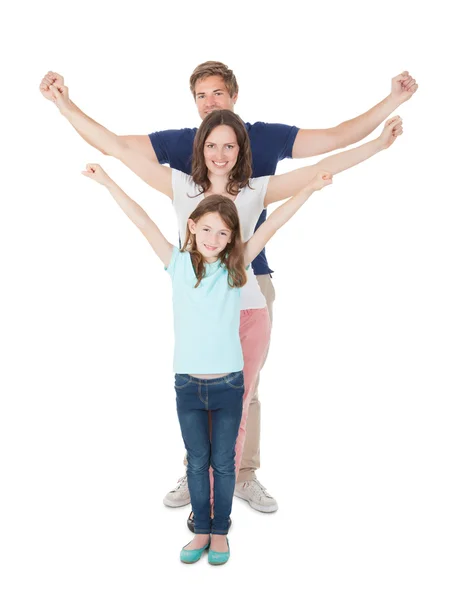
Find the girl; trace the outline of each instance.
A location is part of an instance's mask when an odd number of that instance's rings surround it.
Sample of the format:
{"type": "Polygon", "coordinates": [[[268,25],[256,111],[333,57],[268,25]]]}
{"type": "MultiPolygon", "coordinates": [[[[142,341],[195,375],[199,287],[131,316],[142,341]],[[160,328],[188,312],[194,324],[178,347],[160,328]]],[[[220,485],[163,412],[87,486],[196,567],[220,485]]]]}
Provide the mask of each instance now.
{"type": "Polygon", "coordinates": [[[83,174],[105,186],[125,213],[141,231],[163,263],[172,280],[175,336],[174,364],[177,411],[183,438],[188,454],[188,477],[192,508],[195,516],[195,539],[181,550],[180,559],[187,564],[197,562],[210,545],[209,563],[215,565],[227,563],[230,553],[227,537],[235,483],[235,446],[242,413],[244,387],[242,349],[239,336],[240,312],[240,293],[247,281],[246,269],[275,232],[293,216],[314,191],[321,189],[332,182],[332,174],[320,171],[306,187],[276,210],[248,241],[243,244],[237,209],[233,201],[222,195],[212,194],[200,203],[187,220],[184,242],[181,250],[169,243],[143,209],[121,190],[98,164],[88,164],[83,174]],[[211,512],[209,468],[211,463],[214,475],[213,520],[211,512]],[[212,430],[209,434],[209,412],[212,417],[212,430]]]}
{"type": "MultiPolygon", "coordinates": [[[[73,108],[68,96],[68,87],[50,85],[56,106],[87,140],[107,154],[118,158],[152,187],[170,197],[177,214],[181,240],[185,240],[187,219],[196,206],[209,194],[221,194],[234,202],[239,212],[243,240],[250,240],[262,210],[271,204],[294,195],[314,178],[319,170],[325,170],[334,175],[360,163],[391,145],[402,132],[402,121],[398,116],[387,121],[380,137],[353,149],[330,156],[311,166],[300,168],[285,174],[251,179],[251,153],[249,140],[243,121],[230,110],[213,111],[203,121],[196,135],[194,143],[192,176],[159,164],[135,152],[120,138],[73,108]]],[[[271,325],[265,298],[250,267],[247,274],[249,282],[241,290],[240,336],[244,360],[244,373],[245,389],[243,410],[236,450],[236,474],[240,468],[250,401],[258,376],[266,357],[269,344],[271,325]]],[[[236,494],[243,496],[243,489],[236,494]]],[[[191,520],[190,529],[194,529],[191,520]]]]}

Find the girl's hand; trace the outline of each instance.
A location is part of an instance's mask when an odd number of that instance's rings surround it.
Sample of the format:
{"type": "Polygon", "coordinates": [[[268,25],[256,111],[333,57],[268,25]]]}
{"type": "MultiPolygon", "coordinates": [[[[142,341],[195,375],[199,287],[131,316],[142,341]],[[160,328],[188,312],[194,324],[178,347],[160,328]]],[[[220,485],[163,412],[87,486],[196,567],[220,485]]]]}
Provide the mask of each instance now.
{"type": "Polygon", "coordinates": [[[402,135],[403,131],[402,125],[402,121],[401,117],[397,116],[386,121],[383,131],[379,138],[380,143],[382,149],[386,149],[390,147],[394,142],[398,136],[402,135]]]}
{"type": "Polygon", "coordinates": [[[332,180],[333,174],[326,171],[319,171],[315,176],[313,180],[309,183],[307,187],[315,191],[321,190],[324,187],[332,184],[332,180]]]}
{"type": "Polygon", "coordinates": [[[86,171],[82,171],[82,174],[91,179],[101,184],[101,185],[108,186],[112,181],[111,179],[99,164],[86,164],[86,171]]]}

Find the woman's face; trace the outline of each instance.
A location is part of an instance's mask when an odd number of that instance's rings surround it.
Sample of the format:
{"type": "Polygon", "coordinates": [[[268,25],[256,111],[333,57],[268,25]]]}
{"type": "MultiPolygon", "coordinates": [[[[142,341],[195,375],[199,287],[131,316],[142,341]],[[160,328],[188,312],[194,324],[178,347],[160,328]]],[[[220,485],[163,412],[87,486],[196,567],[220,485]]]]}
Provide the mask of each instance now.
{"type": "Polygon", "coordinates": [[[235,132],[232,128],[226,125],[219,125],[209,134],[204,144],[204,157],[206,166],[210,173],[217,175],[228,175],[236,164],[239,152],[240,151],[235,132]]]}

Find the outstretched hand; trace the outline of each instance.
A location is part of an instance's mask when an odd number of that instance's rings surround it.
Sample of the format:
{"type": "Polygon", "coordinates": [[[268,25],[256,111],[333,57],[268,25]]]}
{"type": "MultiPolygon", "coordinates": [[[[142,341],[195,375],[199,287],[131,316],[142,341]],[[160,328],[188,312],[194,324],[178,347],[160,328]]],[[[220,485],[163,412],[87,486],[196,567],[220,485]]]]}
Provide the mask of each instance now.
{"type": "Polygon", "coordinates": [[[400,104],[410,99],[417,90],[418,89],[418,85],[413,77],[411,77],[408,71],[405,71],[393,78],[391,84],[391,94],[400,104]]]}
{"type": "Polygon", "coordinates": [[[113,181],[111,179],[108,175],[99,164],[90,163],[86,165],[86,171],[82,171],[83,175],[97,182],[102,185],[106,186],[113,181]]]}
{"type": "Polygon", "coordinates": [[[403,134],[402,119],[398,115],[387,120],[385,124],[384,128],[379,138],[381,143],[382,149],[386,149],[390,147],[399,136],[403,134]]]}
{"type": "Polygon", "coordinates": [[[39,88],[41,93],[47,100],[54,101],[54,97],[50,86],[53,85],[60,87],[64,85],[64,80],[63,76],[55,72],[49,71],[43,78],[40,84],[39,88]]]}
{"type": "Polygon", "coordinates": [[[40,90],[43,96],[54,103],[61,111],[69,106],[70,103],[68,87],[64,85],[64,80],[62,76],[54,72],[49,72],[42,80],[40,86],[40,90]]]}
{"type": "Polygon", "coordinates": [[[327,186],[333,183],[332,179],[333,177],[332,173],[325,171],[319,171],[308,185],[307,187],[313,189],[314,191],[318,191],[327,186]]]}

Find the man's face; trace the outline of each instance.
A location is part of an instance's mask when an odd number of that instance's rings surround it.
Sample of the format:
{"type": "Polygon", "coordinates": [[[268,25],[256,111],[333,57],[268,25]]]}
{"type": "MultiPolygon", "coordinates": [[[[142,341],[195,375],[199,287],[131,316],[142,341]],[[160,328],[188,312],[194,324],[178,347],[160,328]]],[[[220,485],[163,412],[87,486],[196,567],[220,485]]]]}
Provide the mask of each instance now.
{"type": "Polygon", "coordinates": [[[219,110],[226,109],[234,111],[234,106],[237,99],[237,94],[231,98],[223,80],[220,76],[210,76],[206,78],[198,80],[195,87],[195,101],[201,119],[205,118],[207,114],[215,110],[219,110]]]}

